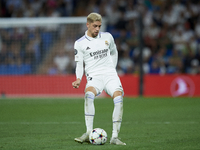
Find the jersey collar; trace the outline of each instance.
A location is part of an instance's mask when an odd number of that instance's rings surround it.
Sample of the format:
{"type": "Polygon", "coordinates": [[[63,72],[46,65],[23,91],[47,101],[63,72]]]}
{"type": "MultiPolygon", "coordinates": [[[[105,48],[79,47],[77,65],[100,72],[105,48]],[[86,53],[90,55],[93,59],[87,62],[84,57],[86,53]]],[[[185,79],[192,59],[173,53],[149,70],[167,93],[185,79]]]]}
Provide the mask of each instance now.
{"type": "Polygon", "coordinates": [[[99,34],[94,38],[87,35],[87,31],[89,30],[85,31],[85,35],[86,39],[88,39],[90,41],[94,40],[101,37],[101,32],[99,32],[99,34]]]}

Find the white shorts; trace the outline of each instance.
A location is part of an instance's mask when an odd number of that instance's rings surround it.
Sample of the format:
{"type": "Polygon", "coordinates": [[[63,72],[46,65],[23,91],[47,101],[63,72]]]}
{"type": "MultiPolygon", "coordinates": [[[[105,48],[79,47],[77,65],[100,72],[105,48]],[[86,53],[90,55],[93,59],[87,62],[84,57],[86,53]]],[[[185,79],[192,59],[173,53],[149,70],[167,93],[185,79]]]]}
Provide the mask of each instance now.
{"type": "Polygon", "coordinates": [[[104,75],[90,75],[85,77],[87,77],[87,81],[86,88],[91,86],[95,88],[97,93],[97,96],[101,94],[103,90],[109,95],[110,95],[112,98],[115,91],[121,91],[123,95],[124,93],[123,88],[120,80],[116,72],[111,72],[113,73],[107,73],[104,75]]]}

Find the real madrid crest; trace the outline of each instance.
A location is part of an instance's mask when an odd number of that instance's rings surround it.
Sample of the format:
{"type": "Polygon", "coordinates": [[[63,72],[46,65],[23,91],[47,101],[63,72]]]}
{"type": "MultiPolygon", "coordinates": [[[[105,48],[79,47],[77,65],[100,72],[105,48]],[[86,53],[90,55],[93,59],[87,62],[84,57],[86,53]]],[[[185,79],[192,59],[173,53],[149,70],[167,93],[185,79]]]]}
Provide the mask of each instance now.
{"type": "Polygon", "coordinates": [[[105,43],[108,47],[109,45],[108,41],[105,41],[105,43]]]}

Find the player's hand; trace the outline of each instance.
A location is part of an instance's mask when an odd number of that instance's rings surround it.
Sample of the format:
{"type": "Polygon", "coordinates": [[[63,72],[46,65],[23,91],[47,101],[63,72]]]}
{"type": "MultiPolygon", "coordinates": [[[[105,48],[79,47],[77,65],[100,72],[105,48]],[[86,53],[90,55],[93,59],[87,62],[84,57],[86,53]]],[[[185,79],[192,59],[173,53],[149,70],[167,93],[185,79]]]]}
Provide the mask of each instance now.
{"type": "Polygon", "coordinates": [[[73,88],[79,88],[81,81],[79,78],[75,81],[73,82],[72,83],[73,88]]]}

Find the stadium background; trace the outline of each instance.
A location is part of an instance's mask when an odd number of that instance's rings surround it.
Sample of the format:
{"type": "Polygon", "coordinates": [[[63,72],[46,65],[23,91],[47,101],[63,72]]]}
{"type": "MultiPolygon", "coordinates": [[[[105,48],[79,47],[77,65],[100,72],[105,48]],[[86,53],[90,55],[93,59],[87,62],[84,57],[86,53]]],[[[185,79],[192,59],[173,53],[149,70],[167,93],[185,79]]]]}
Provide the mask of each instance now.
{"type": "MultiPolygon", "coordinates": [[[[109,1],[103,0],[24,0],[1,0],[0,7],[0,15],[1,19],[19,19],[23,18],[38,19],[51,18],[80,17],[86,16],[91,12],[98,12],[107,20],[105,30],[111,33],[115,39],[119,53],[119,59],[117,67],[118,72],[122,81],[126,96],[137,96],[139,92],[138,90],[139,84],[139,52],[138,27],[137,23],[139,12],[142,13],[142,18],[144,26],[143,35],[144,41],[143,56],[144,60],[143,64],[144,76],[144,96],[200,96],[200,82],[199,78],[200,68],[200,2],[197,0],[150,0],[111,0],[109,1]]],[[[22,96],[83,96],[85,78],[79,90],[71,89],[71,82],[75,79],[74,72],[75,66],[73,45],[75,40],[84,34],[85,28],[82,24],[66,24],[61,26],[55,25],[48,25],[40,27],[31,26],[23,27],[6,27],[0,26],[0,91],[2,97],[7,96],[17,97],[22,96]]]]}

